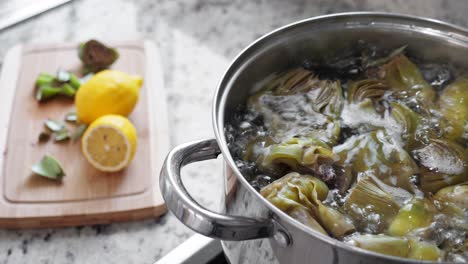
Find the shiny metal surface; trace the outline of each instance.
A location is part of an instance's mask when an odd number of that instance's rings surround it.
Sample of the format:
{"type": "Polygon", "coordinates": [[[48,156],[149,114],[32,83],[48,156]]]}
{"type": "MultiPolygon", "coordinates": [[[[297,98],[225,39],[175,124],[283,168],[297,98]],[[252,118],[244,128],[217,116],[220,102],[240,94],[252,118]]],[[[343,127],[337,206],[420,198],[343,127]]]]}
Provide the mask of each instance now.
{"type": "MultiPolygon", "coordinates": [[[[182,167],[193,162],[216,158],[221,153],[215,139],[209,139],[188,143],[174,148],[168,155],[161,172],[160,182],[161,190],[167,206],[176,216],[180,221],[195,231],[206,236],[226,240],[244,240],[261,238],[273,236],[278,231],[278,226],[273,219],[256,219],[244,217],[230,216],[220,214],[207,210],[200,205],[192,198],[183,185],[180,173],[182,167]]],[[[285,237],[285,231],[282,231],[281,237],[285,237]]]]}
{"type": "MultiPolygon", "coordinates": [[[[349,245],[330,237],[325,236],[299,223],[266,201],[244,178],[236,166],[227,144],[225,130],[237,109],[244,104],[247,97],[252,91],[254,84],[270,74],[301,63],[304,58],[321,61],[341,55],[355,48],[362,40],[383,49],[391,49],[408,44],[407,50],[411,55],[431,62],[449,62],[459,68],[468,68],[466,57],[468,53],[468,30],[441,22],[416,17],[392,14],[360,12],[329,15],[305,20],[283,27],[264,36],[245,49],[232,63],[225,73],[216,91],[213,108],[213,120],[216,137],[228,167],[226,175],[234,175],[234,184],[226,182],[226,186],[233,186],[233,190],[226,189],[224,200],[224,212],[228,215],[236,215],[258,219],[271,219],[281,227],[288,235],[289,246],[285,247],[279,243],[283,239],[277,237],[277,241],[271,238],[275,234],[265,220],[249,222],[245,220],[244,224],[257,223],[255,234],[242,236],[253,238],[261,235],[270,239],[233,242],[223,241],[222,246],[232,263],[305,263],[312,260],[317,263],[422,263],[417,261],[384,255],[363,250],[349,245]],[[259,233],[257,227],[265,225],[265,230],[259,233]]],[[[183,188],[171,190],[169,202],[180,199],[176,208],[169,209],[184,218],[177,208],[189,208],[193,217],[200,215],[199,206],[193,206],[193,202],[183,188]],[[181,205],[188,202],[192,203],[187,206],[181,205]]],[[[213,222],[208,219],[212,216],[202,210],[200,220],[182,221],[189,227],[204,234],[225,239],[233,236],[222,232],[223,238],[214,233],[213,222]]],[[[184,154],[197,155],[193,152],[204,148],[197,147],[190,152],[178,151],[179,157],[166,160],[166,166],[172,166],[171,162],[184,163],[179,161],[185,159],[184,154]]],[[[172,172],[164,170],[160,186],[168,186],[166,181],[177,176],[166,177],[168,173],[175,173],[179,170],[173,167],[172,172]]],[[[229,227],[227,216],[215,215],[223,220],[223,227],[229,227]]],[[[241,230],[248,232],[249,228],[242,226],[241,230]]],[[[216,155],[220,151],[216,146],[216,155]]],[[[214,141],[209,144],[213,147],[214,141]]]]}

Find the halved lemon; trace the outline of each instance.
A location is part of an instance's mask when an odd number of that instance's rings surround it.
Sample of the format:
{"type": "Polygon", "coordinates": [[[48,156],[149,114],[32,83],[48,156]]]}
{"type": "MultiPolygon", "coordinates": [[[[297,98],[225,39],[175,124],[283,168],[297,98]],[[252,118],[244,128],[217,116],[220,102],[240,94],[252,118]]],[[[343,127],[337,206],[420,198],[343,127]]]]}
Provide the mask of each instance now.
{"type": "Polygon", "coordinates": [[[137,135],[136,130],[132,123],[125,117],[118,115],[105,115],[95,120],[86,131],[82,138],[82,151],[86,159],[98,170],[106,172],[116,172],[128,166],[133,158],[137,144],[137,135]]]}

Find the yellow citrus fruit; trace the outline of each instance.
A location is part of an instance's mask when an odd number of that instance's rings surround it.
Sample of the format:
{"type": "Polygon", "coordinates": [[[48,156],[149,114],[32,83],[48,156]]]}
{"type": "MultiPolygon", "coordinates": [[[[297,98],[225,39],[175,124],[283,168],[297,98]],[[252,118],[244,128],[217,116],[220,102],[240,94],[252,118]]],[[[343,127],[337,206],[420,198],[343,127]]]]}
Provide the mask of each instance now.
{"type": "Polygon", "coordinates": [[[137,135],[136,130],[132,123],[125,117],[118,115],[105,115],[95,120],[87,129],[82,138],[82,151],[86,159],[98,170],[106,172],[115,172],[127,167],[133,158],[137,144],[137,135]]]}
{"type": "Polygon", "coordinates": [[[101,116],[109,114],[114,114],[128,116],[133,110],[139,98],[139,90],[144,80],[138,76],[133,76],[123,72],[112,70],[105,70],[96,74],[81,86],[75,96],[75,103],[78,120],[83,123],[89,124],[101,116]]]}

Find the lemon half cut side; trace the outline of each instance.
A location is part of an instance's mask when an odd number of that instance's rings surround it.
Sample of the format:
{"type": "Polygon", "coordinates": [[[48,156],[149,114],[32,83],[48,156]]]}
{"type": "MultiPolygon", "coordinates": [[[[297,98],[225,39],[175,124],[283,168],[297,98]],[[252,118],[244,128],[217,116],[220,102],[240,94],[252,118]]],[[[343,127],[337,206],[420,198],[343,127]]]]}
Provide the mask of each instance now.
{"type": "Polygon", "coordinates": [[[132,160],[135,153],[137,142],[137,133],[132,123],[125,117],[117,115],[105,115],[95,120],[86,131],[82,139],[82,152],[85,157],[92,166],[101,171],[108,172],[114,172],[122,170],[129,165],[132,160]]]}

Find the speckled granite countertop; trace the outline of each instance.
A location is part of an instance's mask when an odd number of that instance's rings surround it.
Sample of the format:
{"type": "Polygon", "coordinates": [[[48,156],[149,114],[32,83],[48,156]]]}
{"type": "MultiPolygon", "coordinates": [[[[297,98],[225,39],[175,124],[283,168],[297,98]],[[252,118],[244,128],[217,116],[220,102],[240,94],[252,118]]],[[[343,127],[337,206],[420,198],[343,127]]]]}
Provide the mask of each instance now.
{"type": "MultiPolygon", "coordinates": [[[[84,40],[93,37],[104,40],[113,40],[143,38],[152,40],[158,45],[163,58],[171,134],[171,146],[191,140],[213,136],[211,125],[211,98],[218,81],[229,62],[240,50],[258,37],[279,26],[305,18],[328,13],[363,10],[407,13],[439,19],[468,27],[468,2],[464,0],[402,0],[398,1],[380,0],[354,0],[340,1],[318,0],[314,1],[300,0],[259,0],[255,1],[207,0],[190,1],[178,0],[157,1],[149,0],[132,1],[120,0],[109,1],[91,0],[77,0],[71,3],[6,30],[0,32],[0,58],[13,45],[23,42],[29,43],[75,41],[84,40]]],[[[0,263],[153,263],[190,236],[193,232],[178,222],[170,212],[169,213],[159,219],[128,223],[56,229],[10,231],[0,230],[0,263]]],[[[203,204],[211,208],[217,208],[221,190],[222,160],[212,161],[189,166],[184,172],[189,191],[203,204]]]]}

